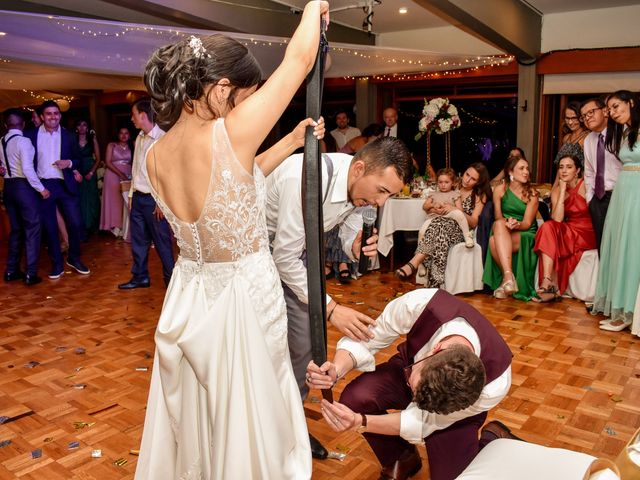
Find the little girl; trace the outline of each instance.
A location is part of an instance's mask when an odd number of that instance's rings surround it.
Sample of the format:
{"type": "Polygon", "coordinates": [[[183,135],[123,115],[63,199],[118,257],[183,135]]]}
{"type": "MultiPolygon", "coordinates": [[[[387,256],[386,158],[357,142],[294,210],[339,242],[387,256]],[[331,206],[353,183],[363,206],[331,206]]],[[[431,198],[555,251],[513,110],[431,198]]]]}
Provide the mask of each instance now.
{"type": "Polygon", "coordinates": [[[423,208],[427,214],[428,220],[441,216],[447,217],[453,219],[459,226],[465,238],[465,246],[468,248],[473,248],[474,244],[473,234],[469,231],[469,227],[464,213],[463,212],[460,197],[460,193],[457,189],[453,189],[456,176],[454,170],[450,168],[444,168],[437,171],[437,180],[438,190],[430,194],[424,203],[423,208]]]}

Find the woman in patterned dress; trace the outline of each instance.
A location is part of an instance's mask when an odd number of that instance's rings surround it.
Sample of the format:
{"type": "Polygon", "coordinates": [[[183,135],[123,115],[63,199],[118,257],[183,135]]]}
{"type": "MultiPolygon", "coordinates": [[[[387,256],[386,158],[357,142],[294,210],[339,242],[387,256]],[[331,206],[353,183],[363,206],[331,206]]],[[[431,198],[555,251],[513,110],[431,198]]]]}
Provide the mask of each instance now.
{"type": "MultiPolygon", "coordinates": [[[[402,279],[408,279],[416,273],[420,264],[424,264],[427,271],[427,276],[425,286],[431,288],[439,288],[443,286],[448,254],[451,247],[457,243],[466,242],[459,224],[452,218],[440,216],[433,219],[425,231],[423,238],[419,241],[416,253],[409,262],[397,270],[397,276],[402,279]]],[[[485,203],[490,199],[489,173],[482,163],[474,163],[467,168],[462,177],[459,188],[462,205],[462,209],[470,229],[475,228],[485,203]]],[[[444,207],[444,214],[456,208],[450,204],[444,207]]]]}

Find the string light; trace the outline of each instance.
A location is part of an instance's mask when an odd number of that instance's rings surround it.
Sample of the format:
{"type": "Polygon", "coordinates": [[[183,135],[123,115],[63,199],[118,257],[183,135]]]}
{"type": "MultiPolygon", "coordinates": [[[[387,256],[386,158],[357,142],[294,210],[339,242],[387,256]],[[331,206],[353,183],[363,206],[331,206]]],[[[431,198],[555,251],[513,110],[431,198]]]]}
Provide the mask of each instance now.
{"type": "MultiPolygon", "coordinates": [[[[77,33],[84,36],[103,37],[122,37],[132,32],[154,32],[158,35],[163,35],[167,30],[150,27],[140,26],[119,28],[115,25],[112,26],[117,30],[107,31],[88,29],[84,29],[78,26],[70,24],[51,16],[47,17],[52,20],[55,20],[56,24],[72,33],[77,33]]],[[[184,36],[187,34],[168,29],[168,33],[172,33],[184,36]]]]}
{"type": "Polygon", "coordinates": [[[28,94],[33,98],[41,102],[49,100],[58,100],[63,99],[69,102],[73,101],[75,98],[74,96],[62,95],[58,95],[54,97],[46,97],[36,92],[26,89],[22,89],[23,92],[28,94]]]}
{"type": "Polygon", "coordinates": [[[483,119],[467,111],[463,107],[458,107],[458,109],[461,113],[465,114],[468,118],[464,123],[470,124],[493,125],[497,124],[498,122],[497,120],[493,120],[483,119]]]}
{"type": "MultiPolygon", "coordinates": [[[[410,65],[415,68],[416,73],[402,73],[380,74],[368,76],[346,76],[342,79],[352,80],[359,79],[372,79],[377,82],[415,81],[460,76],[482,69],[506,66],[514,61],[514,56],[472,56],[443,60],[426,60],[417,53],[412,57],[410,53],[404,56],[378,54],[366,45],[362,49],[355,47],[331,46],[331,51],[334,56],[350,56],[373,61],[377,64],[382,64],[402,66],[410,65]]],[[[193,33],[171,28],[139,25],[133,26],[123,26],[117,23],[87,24],[82,21],[51,16],[47,16],[47,19],[57,25],[59,29],[81,37],[108,37],[121,38],[137,33],[152,34],[163,37],[169,42],[191,35],[193,33]]],[[[236,40],[248,47],[271,48],[285,48],[289,42],[289,38],[283,38],[264,40],[237,35],[236,40]]],[[[128,63],[138,60],[124,53],[106,54],[105,60],[128,63]]],[[[34,99],[45,101],[49,99],[37,93],[22,89],[34,99]]],[[[12,60],[0,58],[0,63],[8,63],[12,60]]],[[[57,97],[70,101],[74,99],[73,97],[57,97]]],[[[10,83],[14,83],[11,79],[5,79],[10,83]]]]}
{"type": "MultiPolygon", "coordinates": [[[[442,75],[451,75],[456,73],[448,70],[455,69],[467,69],[472,66],[475,68],[487,66],[505,65],[512,62],[514,57],[494,56],[471,56],[455,61],[448,60],[442,61],[427,61],[417,58],[388,56],[348,47],[333,46],[329,49],[335,55],[342,54],[393,65],[403,64],[415,65],[417,69],[437,70],[447,68],[446,72],[434,73],[376,75],[372,78],[379,80],[396,80],[433,78],[442,75]]],[[[49,16],[48,18],[69,32],[88,37],[123,37],[137,32],[154,33],[159,36],[167,36],[169,40],[175,41],[176,37],[181,38],[191,35],[191,32],[185,32],[175,29],[161,27],[139,26],[122,27],[118,25],[104,25],[100,27],[83,28],[81,24],[73,24],[55,17],[49,16]]],[[[289,39],[284,38],[276,40],[258,40],[252,37],[244,39],[235,37],[239,42],[247,46],[283,48],[287,46],[289,39]]],[[[130,57],[115,56],[117,58],[126,61],[133,61],[130,57]]],[[[113,56],[107,56],[108,60],[112,60],[113,56]]],[[[347,79],[356,78],[348,75],[347,79]]]]}
{"type": "MultiPolygon", "coordinates": [[[[463,76],[470,72],[477,71],[484,69],[507,66],[514,61],[514,57],[503,57],[494,56],[487,58],[483,58],[479,61],[484,64],[470,67],[453,70],[449,70],[430,72],[404,73],[384,74],[380,74],[369,76],[345,76],[342,78],[347,80],[364,79],[385,82],[410,81],[423,80],[448,77],[463,76]]],[[[452,62],[443,62],[439,64],[435,62],[428,62],[432,65],[443,66],[452,62]]]]}

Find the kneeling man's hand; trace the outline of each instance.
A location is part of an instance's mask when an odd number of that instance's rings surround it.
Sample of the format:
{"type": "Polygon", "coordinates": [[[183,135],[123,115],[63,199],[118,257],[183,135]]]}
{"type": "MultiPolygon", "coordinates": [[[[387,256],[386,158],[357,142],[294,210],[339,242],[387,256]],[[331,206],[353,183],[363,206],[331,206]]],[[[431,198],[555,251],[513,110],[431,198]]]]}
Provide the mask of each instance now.
{"type": "Polygon", "coordinates": [[[310,388],[315,389],[328,389],[333,387],[337,380],[337,371],[334,363],[327,361],[319,368],[312,359],[309,363],[307,367],[306,381],[310,388]]]}
{"type": "Polygon", "coordinates": [[[348,430],[353,430],[357,428],[361,425],[361,416],[358,415],[346,406],[338,402],[331,403],[323,399],[321,403],[321,412],[328,425],[336,432],[342,432],[348,430]]]}

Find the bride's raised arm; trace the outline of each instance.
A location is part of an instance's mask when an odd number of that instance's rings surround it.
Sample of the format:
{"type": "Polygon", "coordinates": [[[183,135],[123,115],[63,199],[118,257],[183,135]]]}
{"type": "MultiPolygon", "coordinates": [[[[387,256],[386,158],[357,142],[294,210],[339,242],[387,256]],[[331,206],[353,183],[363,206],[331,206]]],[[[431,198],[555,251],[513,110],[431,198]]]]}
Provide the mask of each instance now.
{"type": "Polygon", "coordinates": [[[321,18],[329,23],[329,4],[325,1],[311,1],[306,5],[299,25],[291,39],[282,62],[261,88],[233,109],[225,118],[225,125],[233,148],[239,161],[250,171],[257,150],[288,105],[314,64],[319,45],[321,18]]]}

